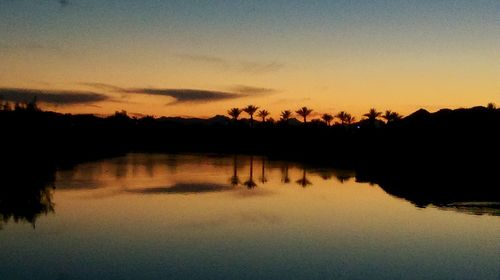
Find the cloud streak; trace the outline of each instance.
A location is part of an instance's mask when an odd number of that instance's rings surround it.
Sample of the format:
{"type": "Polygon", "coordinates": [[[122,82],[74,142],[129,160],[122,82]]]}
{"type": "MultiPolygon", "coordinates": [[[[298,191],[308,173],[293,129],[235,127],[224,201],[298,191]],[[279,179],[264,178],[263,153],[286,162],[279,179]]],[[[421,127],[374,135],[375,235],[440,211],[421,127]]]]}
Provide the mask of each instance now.
{"type": "Polygon", "coordinates": [[[265,94],[271,94],[277,92],[277,90],[270,88],[257,87],[241,85],[237,85],[233,87],[232,86],[232,90],[239,93],[244,94],[252,95],[265,94]]]}
{"type": "Polygon", "coordinates": [[[274,89],[257,87],[245,86],[240,85],[233,87],[231,91],[222,91],[193,89],[180,89],[158,88],[123,88],[116,86],[103,83],[79,83],[82,85],[105,91],[117,93],[135,95],[139,94],[170,97],[175,99],[175,101],[169,104],[188,103],[204,103],[220,101],[259,95],[260,94],[269,94],[276,91],[274,89]]]}
{"type": "Polygon", "coordinates": [[[164,89],[142,88],[136,89],[128,89],[124,92],[134,94],[141,94],[163,96],[167,96],[176,99],[175,103],[203,103],[224,100],[239,98],[248,96],[248,95],[229,92],[215,91],[206,90],[190,89],[164,89]]]}
{"type": "Polygon", "coordinates": [[[253,62],[237,60],[230,60],[220,57],[207,55],[189,54],[177,54],[176,57],[183,60],[196,63],[200,63],[226,70],[250,74],[264,74],[281,70],[284,66],[284,64],[279,62],[274,61],[270,62],[253,62]]]}
{"type": "Polygon", "coordinates": [[[42,90],[19,88],[0,88],[0,99],[13,102],[23,102],[32,101],[35,97],[39,101],[45,103],[55,105],[68,105],[89,104],[109,100],[109,97],[103,94],[93,92],[75,91],[42,90]]]}

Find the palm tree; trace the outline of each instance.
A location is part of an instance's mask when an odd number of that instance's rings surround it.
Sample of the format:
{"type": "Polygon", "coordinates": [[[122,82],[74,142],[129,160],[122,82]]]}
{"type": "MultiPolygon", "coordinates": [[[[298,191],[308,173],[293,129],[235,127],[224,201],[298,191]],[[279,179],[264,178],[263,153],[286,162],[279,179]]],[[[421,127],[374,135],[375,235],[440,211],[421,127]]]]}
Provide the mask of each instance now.
{"type": "Polygon", "coordinates": [[[342,125],[349,125],[353,123],[355,119],[352,115],[344,111],[340,111],[335,117],[339,119],[340,120],[342,125]]]}
{"type": "Polygon", "coordinates": [[[262,122],[265,122],[265,118],[270,114],[267,110],[261,110],[259,111],[257,116],[262,118],[262,122]]]}
{"type": "Polygon", "coordinates": [[[292,112],[290,110],[286,110],[281,112],[280,117],[281,121],[286,122],[284,123],[288,123],[288,121],[291,117],[292,116],[292,112]]]}
{"type": "Polygon", "coordinates": [[[303,117],[304,123],[308,122],[307,121],[307,116],[312,113],[313,110],[306,107],[302,107],[302,108],[296,111],[296,113],[302,117],[303,117]]]}
{"type": "Polygon", "coordinates": [[[306,171],[307,170],[303,169],[303,177],[295,182],[303,187],[307,187],[308,185],[312,185],[312,183],[307,179],[306,175],[306,171]]]}
{"type": "Polygon", "coordinates": [[[386,111],[382,117],[383,118],[388,122],[386,123],[390,123],[401,119],[402,117],[399,113],[390,111],[391,110],[386,110],[386,111]]]}
{"type": "Polygon", "coordinates": [[[258,110],[259,107],[253,105],[249,105],[241,110],[246,113],[249,114],[250,118],[250,123],[252,127],[253,125],[253,117],[254,113],[258,110]]]}
{"type": "Polygon", "coordinates": [[[345,117],[347,113],[344,111],[339,112],[337,115],[334,116],[340,120],[342,125],[344,125],[346,123],[345,119],[346,121],[345,117]]]}
{"type": "Polygon", "coordinates": [[[286,184],[288,184],[290,181],[289,173],[288,169],[289,169],[288,163],[284,163],[286,164],[282,167],[281,172],[282,170],[282,176],[281,181],[286,184]]]}
{"type": "Polygon", "coordinates": [[[265,174],[265,160],[263,157],[262,162],[262,171],[260,179],[261,183],[265,184],[268,180],[265,174]]]}
{"type": "Polygon", "coordinates": [[[234,121],[238,121],[237,120],[239,116],[242,112],[242,110],[238,108],[233,108],[229,110],[228,111],[228,115],[232,117],[234,121]]]}
{"type": "Polygon", "coordinates": [[[250,170],[249,179],[243,183],[248,189],[250,189],[255,187],[258,185],[254,182],[253,177],[253,156],[251,156],[250,159],[250,170]]]}
{"type": "Polygon", "coordinates": [[[346,117],[346,122],[349,126],[351,124],[355,121],[355,117],[348,113],[347,113],[345,117],[346,117]]]}
{"type": "Polygon", "coordinates": [[[364,114],[363,116],[367,117],[370,122],[374,124],[377,118],[379,118],[382,114],[382,113],[377,111],[375,108],[371,108],[368,113],[364,114]]]}
{"type": "Polygon", "coordinates": [[[330,127],[330,124],[334,117],[330,114],[325,114],[327,113],[323,114],[321,118],[324,120],[328,127],[329,125],[330,127]]]}
{"type": "Polygon", "coordinates": [[[231,185],[236,186],[241,182],[237,174],[237,157],[235,154],[233,161],[233,175],[230,179],[230,181],[231,185]]]}

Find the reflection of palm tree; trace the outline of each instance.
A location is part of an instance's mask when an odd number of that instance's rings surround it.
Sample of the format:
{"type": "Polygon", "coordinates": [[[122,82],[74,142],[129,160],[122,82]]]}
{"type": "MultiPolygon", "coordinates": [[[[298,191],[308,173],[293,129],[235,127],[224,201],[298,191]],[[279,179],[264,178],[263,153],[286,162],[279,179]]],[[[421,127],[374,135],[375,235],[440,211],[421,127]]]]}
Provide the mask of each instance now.
{"type": "Polygon", "coordinates": [[[253,180],[253,156],[251,156],[250,159],[250,172],[249,179],[243,183],[246,187],[250,189],[256,187],[257,185],[253,180]]]}
{"type": "Polygon", "coordinates": [[[242,109],[242,110],[250,116],[250,123],[252,127],[253,125],[253,117],[254,113],[258,110],[258,107],[253,105],[248,105],[248,106],[242,109]]]}
{"type": "Polygon", "coordinates": [[[266,118],[270,113],[266,110],[261,110],[259,111],[257,116],[262,118],[262,122],[264,123],[266,118]]]}
{"type": "Polygon", "coordinates": [[[326,126],[330,126],[330,124],[334,117],[330,114],[323,114],[321,118],[323,119],[323,121],[328,125],[326,126]]]}
{"type": "Polygon", "coordinates": [[[260,180],[264,185],[268,180],[265,175],[265,160],[263,157],[262,162],[262,171],[261,175],[260,180]]]}
{"type": "Polygon", "coordinates": [[[308,122],[307,121],[307,116],[311,114],[313,110],[306,107],[302,107],[302,108],[296,111],[296,113],[302,117],[303,117],[304,123],[308,122]]]}
{"type": "Polygon", "coordinates": [[[303,177],[295,182],[303,187],[307,187],[308,185],[312,185],[312,184],[306,177],[306,171],[307,170],[303,169],[303,177]]]}
{"type": "Polygon", "coordinates": [[[285,165],[282,169],[282,176],[281,181],[286,184],[290,182],[289,173],[288,171],[289,167],[287,163],[285,163],[285,165]]]}
{"type": "Polygon", "coordinates": [[[241,182],[237,174],[237,157],[235,154],[233,162],[233,175],[230,179],[230,181],[231,185],[236,186],[241,183],[241,182]]]}
{"type": "Polygon", "coordinates": [[[233,108],[229,110],[228,111],[228,115],[232,117],[234,121],[238,121],[237,120],[242,111],[241,109],[237,108],[233,108]]]}

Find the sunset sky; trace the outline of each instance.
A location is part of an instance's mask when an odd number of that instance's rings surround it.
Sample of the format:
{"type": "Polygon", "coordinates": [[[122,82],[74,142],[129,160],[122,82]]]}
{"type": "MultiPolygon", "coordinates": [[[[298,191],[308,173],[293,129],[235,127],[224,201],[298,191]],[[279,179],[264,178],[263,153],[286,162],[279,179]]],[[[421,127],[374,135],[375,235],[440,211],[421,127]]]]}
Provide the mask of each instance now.
{"type": "Polygon", "coordinates": [[[204,117],[226,113],[227,109],[252,104],[268,109],[276,118],[281,110],[309,106],[317,112],[336,113],[343,109],[358,116],[372,107],[382,110],[392,109],[406,115],[422,107],[432,111],[444,107],[451,108],[500,103],[500,0],[455,1],[417,0],[393,1],[365,0],[351,1],[317,0],[303,1],[287,0],[265,1],[213,0],[209,1],[111,0],[0,0],[0,96],[9,101],[29,100],[36,95],[44,108],[61,112],[110,114],[117,110],[143,114],[204,117]]]}

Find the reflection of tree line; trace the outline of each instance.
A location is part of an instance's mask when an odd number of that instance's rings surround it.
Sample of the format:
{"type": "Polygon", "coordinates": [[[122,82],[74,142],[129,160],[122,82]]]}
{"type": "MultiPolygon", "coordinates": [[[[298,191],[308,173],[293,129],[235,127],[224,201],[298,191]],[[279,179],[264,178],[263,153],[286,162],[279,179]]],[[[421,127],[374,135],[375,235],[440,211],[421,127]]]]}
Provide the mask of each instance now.
{"type": "MultiPolygon", "coordinates": [[[[254,156],[249,156],[248,173],[248,178],[244,181],[241,180],[238,174],[238,156],[233,156],[233,173],[229,180],[230,184],[235,187],[241,184],[249,189],[259,186],[254,179],[254,156]]],[[[342,183],[355,176],[353,171],[341,171],[337,172],[336,170],[322,170],[314,172],[318,173],[322,179],[326,180],[331,179],[333,175],[342,183]]],[[[288,184],[293,181],[290,177],[289,172],[290,164],[284,161],[279,168],[281,172],[281,182],[284,184],[288,184]]],[[[295,180],[296,184],[302,187],[306,187],[314,184],[307,177],[308,172],[306,167],[302,167],[302,175],[299,179],[295,180]]],[[[258,181],[262,184],[266,184],[268,182],[268,178],[266,174],[266,158],[260,158],[261,166],[261,173],[258,181]]]]}
{"type": "Polygon", "coordinates": [[[46,171],[24,170],[24,173],[13,172],[2,168],[5,173],[2,177],[0,192],[0,229],[2,228],[2,224],[10,221],[19,222],[29,222],[34,228],[37,219],[40,215],[54,212],[54,203],[52,198],[54,190],[53,186],[55,170],[46,171]],[[30,173],[29,177],[25,173],[30,173]]]}
{"type": "MultiPolygon", "coordinates": [[[[426,207],[430,204],[445,208],[456,209],[461,212],[469,212],[474,211],[475,214],[481,214],[500,215],[498,204],[484,204],[459,203],[470,201],[484,202],[497,200],[491,194],[476,194],[473,189],[469,192],[459,192],[455,194],[451,192],[439,192],[437,188],[418,188],[414,187],[406,189],[399,187],[405,183],[411,182],[412,178],[408,177],[395,178],[374,174],[369,175],[363,174],[358,171],[328,168],[324,169],[301,167],[301,177],[292,179],[289,173],[291,167],[295,168],[299,165],[286,162],[280,162],[278,168],[281,173],[281,183],[286,184],[294,183],[302,187],[311,186],[312,182],[308,179],[308,175],[315,174],[325,180],[335,178],[342,183],[354,177],[360,182],[377,183],[385,191],[390,194],[407,200],[420,207],[426,207]]],[[[52,196],[54,191],[53,184],[55,176],[55,168],[33,163],[29,165],[33,167],[7,167],[0,162],[0,170],[2,174],[0,184],[0,230],[3,224],[10,221],[19,222],[28,222],[34,226],[38,217],[54,212],[54,204],[52,196]]],[[[255,160],[253,156],[249,156],[248,174],[244,181],[240,179],[238,166],[240,162],[237,156],[233,157],[233,171],[229,181],[233,187],[241,185],[251,190],[261,184],[266,184],[269,180],[267,172],[269,168],[277,167],[276,163],[271,163],[263,157],[258,159],[261,164],[260,176],[257,183],[254,177],[254,168],[255,160]]],[[[220,191],[221,187],[214,189],[212,185],[204,185],[203,192],[220,191]]],[[[175,193],[180,191],[169,188],[166,193],[175,193]]],[[[202,192],[195,188],[183,192],[202,192]]],[[[119,178],[124,175],[121,171],[114,174],[119,178]]],[[[123,162],[117,162],[118,165],[124,166],[123,162]]],[[[154,193],[154,189],[146,191],[154,193]]]]}

